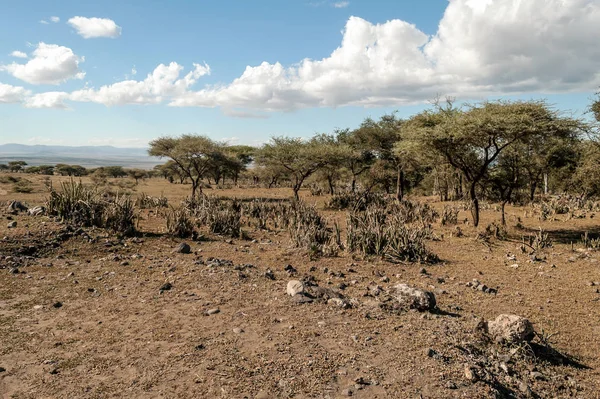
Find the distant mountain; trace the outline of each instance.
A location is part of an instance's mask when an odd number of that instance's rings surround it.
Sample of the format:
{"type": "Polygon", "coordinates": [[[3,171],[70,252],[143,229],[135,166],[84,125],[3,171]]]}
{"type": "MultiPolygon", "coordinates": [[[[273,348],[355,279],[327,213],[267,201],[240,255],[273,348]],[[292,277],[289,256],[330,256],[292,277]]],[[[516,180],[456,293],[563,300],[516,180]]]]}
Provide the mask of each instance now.
{"type": "Polygon", "coordinates": [[[33,166],[45,164],[55,164],[59,163],[74,164],[80,165],[86,167],[93,167],[115,165],[126,167],[144,168],[148,169],[158,164],[166,162],[166,160],[148,156],[147,149],[141,148],[119,148],[111,146],[66,146],[44,145],[2,144],[0,147],[0,163],[5,163],[16,160],[22,160],[33,166]]]}

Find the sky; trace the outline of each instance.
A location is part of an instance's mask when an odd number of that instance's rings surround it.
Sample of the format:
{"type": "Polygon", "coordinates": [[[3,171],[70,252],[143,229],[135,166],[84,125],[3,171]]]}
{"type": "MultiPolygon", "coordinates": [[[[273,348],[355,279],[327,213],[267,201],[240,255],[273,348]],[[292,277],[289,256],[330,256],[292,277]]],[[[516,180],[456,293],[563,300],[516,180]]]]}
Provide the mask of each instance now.
{"type": "Polygon", "coordinates": [[[278,135],[306,137],[340,128],[357,128],[366,117],[377,118],[392,111],[405,118],[427,108],[435,97],[453,96],[460,102],[494,99],[546,99],[559,109],[579,114],[586,110],[600,84],[600,0],[230,0],[210,1],[104,0],[18,1],[0,0],[0,143],[75,145],[112,145],[120,147],[144,147],[157,136],[197,133],[235,144],[259,145],[278,135]]]}

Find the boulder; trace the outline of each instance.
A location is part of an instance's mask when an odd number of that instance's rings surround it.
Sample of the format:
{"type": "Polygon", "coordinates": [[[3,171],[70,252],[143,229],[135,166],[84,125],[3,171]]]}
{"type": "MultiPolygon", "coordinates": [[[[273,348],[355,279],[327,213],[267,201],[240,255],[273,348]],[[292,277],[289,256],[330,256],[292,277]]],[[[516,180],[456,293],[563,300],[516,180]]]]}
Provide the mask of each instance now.
{"type": "Polygon", "coordinates": [[[14,214],[18,213],[20,211],[26,212],[28,211],[28,207],[21,202],[19,201],[11,201],[8,206],[8,212],[14,214]]]}
{"type": "Polygon", "coordinates": [[[489,335],[497,342],[502,343],[518,343],[526,341],[531,341],[534,337],[535,333],[532,323],[527,319],[518,315],[506,314],[501,314],[496,319],[485,323],[484,328],[489,335]]]}
{"type": "Polygon", "coordinates": [[[412,309],[415,309],[419,311],[424,311],[433,310],[436,306],[436,302],[435,295],[431,292],[411,287],[405,284],[399,284],[395,286],[392,294],[401,306],[412,309]]]}
{"type": "Polygon", "coordinates": [[[180,244],[179,245],[175,250],[175,252],[185,254],[190,254],[191,252],[191,247],[186,243],[184,242],[180,244]]]}
{"type": "Polygon", "coordinates": [[[286,291],[288,295],[292,296],[292,297],[296,295],[297,294],[302,294],[305,292],[305,288],[304,284],[300,281],[298,280],[290,280],[287,285],[286,291]]]}

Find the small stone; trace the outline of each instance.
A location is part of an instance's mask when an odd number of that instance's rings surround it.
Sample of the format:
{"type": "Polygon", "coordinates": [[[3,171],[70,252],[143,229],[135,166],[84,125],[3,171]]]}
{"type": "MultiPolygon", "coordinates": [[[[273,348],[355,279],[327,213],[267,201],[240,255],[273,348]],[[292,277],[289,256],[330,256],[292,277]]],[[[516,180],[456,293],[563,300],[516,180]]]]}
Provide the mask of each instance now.
{"type": "Polygon", "coordinates": [[[55,302],[52,306],[55,308],[57,308],[57,309],[62,307],[64,305],[60,302],[59,301],[55,302]]]}
{"type": "Polygon", "coordinates": [[[464,372],[466,379],[473,382],[476,381],[477,381],[477,376],[473,368],[474,367],[468,366],[470,365],[465,365],[464,372]]]}
{"type": "Polygon", "coordinates": [[[436,351],[430,348],[427,348],[425,351],[426,356],[429,357],[434,357],[436,355],[436,351]]]}
{"type": "Polygon", "coordinates": [[[10,268],[9,271],[9,273],[14,274],[19,274],[19,272],[20,272],[18,268],[10,268]]]}
{"type": "Polygon", "coordinates": [[[171,283],[167,282],[166,282],[159,288],[159,292],[161,293],[165,291],[171,290],[173,287],[171,283]]]}
{"type": "Polygon", "coordinates": [[[297,273],[297,270],[291,265],[289,264],[285,266],[284,271],[288,272],[289,274],[293,274],[297,273]]]}
{"type": "Polygon", "coordinates": [[[55,368],[51,369],[49,373],[52,375],[54,375],[59,374],[59,370],[58,368],[55,368]]]}
{"type": "Polygon", "coordinates": [[[245,331],[241,328],[233,328],[233,332],[236,334],[240,334],[244,332],[245,331]]]}
{"type": "Polygon", "coordinates": [[[208,315],[212,315],[220,313],[220,309],[218,308],[213,308],[206,311],[207,316],[208,315]]]}
{"type": "Polygon", "coordinates": [[[342,396],[346,396],[348,397],[353,396],[354,391],[350,388],[348,388],[343,390],[342,390],[341,394],[342,396]]]}
{"type": "Polygon", "coordinates": [[[7,226],[9,228],[16,228],[17,226],[17,222],[15,221],[11,221],[13,222],[9,222],[7,226]]]}
{"type": "Polygon", "coordinates": [[[292,296],[292,297],[296,295],[296,294],[300,294],[304,293],[305,289],[304,284],[298,280],[290,280],[287,285],[286,291],[288,295],[292,296]]]}
{"type": "Polygon", "coordinates": [[[424,274],[425,276],[427,274],[427,270],[425,268],[421,268],[419,271],[420,274],[424,274]]]}
{"type": "Polygon", "coordinates": [[[457,385],[452,381],[448,381],[447,383],[446,381],[445,387],[448,389],[454,390],[457,389],[457,385]]]}
{"type": "Polygon", "coordinates": [[[178,247],[176,248],[175,252],[185,254],[190,254],[191,252],[191,248],[187,243],[183,242],[184,243],[180,243],[178,247]]]}
{"type": "Polygon", "coordinates": [[[7,370],[5,368],[0,366],[0,373],[4,372],[7,370]]]}
{"type": "Polygon", "coordinates": [[[264,275],[267,278],[271,280],[275,280],[275,276],[274,272],[270,269],[267,269],[267,270],[264,275]]]}

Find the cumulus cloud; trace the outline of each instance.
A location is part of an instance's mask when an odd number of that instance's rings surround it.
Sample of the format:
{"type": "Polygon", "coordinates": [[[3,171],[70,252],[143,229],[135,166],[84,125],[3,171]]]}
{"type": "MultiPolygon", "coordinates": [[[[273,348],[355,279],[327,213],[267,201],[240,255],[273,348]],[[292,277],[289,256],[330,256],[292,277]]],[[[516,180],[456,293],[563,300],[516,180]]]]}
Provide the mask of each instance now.
{"type": "Polygon", "coordinates": [[[22,103],[23,99],[31,93],[23,87],[14,86],[6,84],[0,83],[0,103],[6,104],[11,103],[22,103]]]}
{"type": "Polygon", "coordinates": [[[184,67],[172,61],[169,65],[161,64],[142,81],[130,80],[123,81],[101,87],[97,89],[92,88],[84,89],[73,92],[68,96],[68,100],[83,102],[94,102],[109,106],[131,104],[160,104],[164,99],[183,95],[201,77],[210,73],[210,67],[206,65],[194,64],[194,69],[180,79],[180,75],[184,67]]]}
{"type": "Polygon", "coordinates": [[[10,56],[18,58],[28,58],[27,54],[21,51],[14,51],[10,53],[10,56]]]}
{"type": "Polygon", "coordinates": [[[24,104],[25,108],[43,108],[66,109],[71,109],[63,102],[68,98],[69,94],[65,92],[44,92],[36,94],[25,99],[24,104]]]}
{"type": "Polygon", "coordinates": [[[6,65],[0,65],[0,71],[5,71],[17,78],[31,84],[48,84],[57,85],[70,79],[82,79],[86,74],[79,69],[79,63],[84,61],[84,58],[75,55],[71,49],[66,47],[53,44],[46,44],[41,41],[33,53],[33,58],[24,64],[13,63],[6,65]]]}
{"type": "MultiPolygon", "coordinates": [[[[472,99],[496,95],[511,95],[523,93],[558,93],[595,90],[600,84],[600,47],[597,42],[597,28],[600,24],[600,1],[593,0],[450,0],[435,35],[429,36],[414,25],[398,19],[376,24],[358,17],[350,17],[342,33],[341,44],[327,57],[318,60],[306,58],[291,66],[268,62],[246,67],[241,76],[227,83],[194,88],[199,78],[210,73],[208,65],[194,64],[194,69],[182,77],[183,67],[175,62],[159,66],[143,80],[127,80],[98,88],[86,88],[70,93],[54,92],[28,100],[29,106],[62,108],[66,101],[93,102],[108,105],[167,103],[179,107],[220,107],[224,113],[233,117],[265,117],[267,112],[287,111],[311,107],[366,106],[396,106],[426,102],[440,94],[472,99]]],[[[0,66],[18,78],[35,83],[55,83],[79,76],[78,62],[83,61],[66,48],[57,46],[51,50],[57,53],[62,52],[63,57],[43,57],[42,46],[56,46],[40,44],[28,63],[0,66]],[[49,68],[46,63],[61,67],[49,68]]]]}
{"type": "Polygon", "coordinates": [[[89,18],[77,16],[69,19],[67,23],[75,29],[79,35],[86,39],[93,38],[107,37],[108,38],[116,38],[120,36],[122,28],[116,24],[113,20],[105,18],[97,18],[95,17],[89,18]]]}
{"type": "Polygon", "coordinates": [[[594,33],[600,25],[600,4],[594,0],[451,0],[440,23],[437,34],[431,38],[413,25],[401,20],[392,20],[382,24],[374,24],[357,17],[351,17],[345,26],[341,45],[326,58],[319,60],[305,59],[290,67],[264,62],[257,66],[248,66],[240,77],[227,84],[186,93],[170,102],[172,106],[226,107],[276,111],[312,107],[332,107],[348,105],[375,106],[395,106],[427,101],[439,93],[463,98],[529,92],[562,92],[578,90],[591,91],[600,84],[600,50],[594,33]]]}
{"type": "Polygon", "coordinates": [[[51,16],[50,19],[51,22],[56,23],[60,22],[60,18],[56,16],[51,16]]]}

